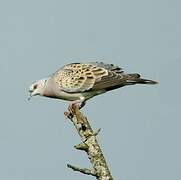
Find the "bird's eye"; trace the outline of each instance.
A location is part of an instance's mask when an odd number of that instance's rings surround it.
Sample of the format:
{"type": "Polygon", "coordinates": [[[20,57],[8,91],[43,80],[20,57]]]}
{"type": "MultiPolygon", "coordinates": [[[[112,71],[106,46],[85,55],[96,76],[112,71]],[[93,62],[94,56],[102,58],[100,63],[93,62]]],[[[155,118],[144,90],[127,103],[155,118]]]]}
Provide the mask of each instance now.
{"type": "Polygon", "coordinates": [[[37,84],[33,86],[34,91],[36,89],[37,89],[38,84],[37,86],[37,84]]]}

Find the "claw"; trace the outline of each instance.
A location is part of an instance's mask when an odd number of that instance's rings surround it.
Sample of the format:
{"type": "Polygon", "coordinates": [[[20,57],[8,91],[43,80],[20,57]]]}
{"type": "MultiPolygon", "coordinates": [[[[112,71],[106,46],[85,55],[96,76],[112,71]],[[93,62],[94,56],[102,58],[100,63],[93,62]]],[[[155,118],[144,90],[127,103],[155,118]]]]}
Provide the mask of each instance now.
{"type": "Polygon", "coordinates": [[[68,107],[68,111],[72,114],[74,114],[76,108],[75,104],[73,104],[71,103],[68,107]]]}
{"type": "Polygon", "coordinates": [[[71,120],[72,122],[73,115],[70,111],[68,112],[64,112],[65,117],[71,120]]]}

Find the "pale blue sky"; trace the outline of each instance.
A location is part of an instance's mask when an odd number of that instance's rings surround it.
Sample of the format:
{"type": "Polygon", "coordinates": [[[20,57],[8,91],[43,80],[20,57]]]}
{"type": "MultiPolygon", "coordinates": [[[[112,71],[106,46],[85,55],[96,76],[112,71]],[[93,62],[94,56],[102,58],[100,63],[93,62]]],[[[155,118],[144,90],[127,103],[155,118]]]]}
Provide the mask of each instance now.
{"type": "Polygon", "coordinates": [[[103,128],[98,138],[101,145],[114,178],[118,180],[177,180],[181,179],[180,169],[181,165],[181,146],[180,141],[181,133],[180,129],[181,125],[181,100],[180,96],[181,88],[180,82],[181,72],[181,2],[177,0],[152,0],[148,1],[140,0],[123,1],[119,0],[93,0],[89,1],[83,0],[72,1],[68,0],[33,0],[29,1],[23,0],[1,0],[0,5],[0,77],[1,83],[0,104],[1,108],[0,119],[0,180],[71,180],[90,180],[94,178],[71,171],[66,166],[67,162],[84,167],[91,167],[85,153],[74,150],[73,145],[80,142],[75,130],[71,123],[65,119],[63,113],[67,107],[67,102],[38,97],[29,102],[27,101],[29,85],[35,80],[45,77],[53,72],[66,63],[77,62],[87,62],[97,60],[115,64],[124,68],[126,72],[137,72],[148,78],[160,81],[158,86],[134,86],[122,88],[95,98],[89,101],[83,111],[89,118],[94,129],[103,128]]]}

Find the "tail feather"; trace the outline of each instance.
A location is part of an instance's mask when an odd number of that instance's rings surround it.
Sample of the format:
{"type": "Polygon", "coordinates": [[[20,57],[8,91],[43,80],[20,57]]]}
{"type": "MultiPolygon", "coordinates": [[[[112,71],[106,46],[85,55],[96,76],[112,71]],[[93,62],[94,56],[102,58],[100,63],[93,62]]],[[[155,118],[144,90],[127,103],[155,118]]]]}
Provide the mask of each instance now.
{"type": "Polygon", "coordinates": [[[140,75],[135,73],[136,74],[128,74],[128,77],[126,81],[128,85],[135,84],[150,84],[151,85],[158,84],[158,82],[152,80],[139,78],[142,77],[140,75]]]}
{"type": "Polygon", "coordinates": [[[136,83],[143,84],[150,84],[151,85],[158,84],[158,82],[151,80],[139,78],[140,79],[135,80],[138,82],[136,83]]]}

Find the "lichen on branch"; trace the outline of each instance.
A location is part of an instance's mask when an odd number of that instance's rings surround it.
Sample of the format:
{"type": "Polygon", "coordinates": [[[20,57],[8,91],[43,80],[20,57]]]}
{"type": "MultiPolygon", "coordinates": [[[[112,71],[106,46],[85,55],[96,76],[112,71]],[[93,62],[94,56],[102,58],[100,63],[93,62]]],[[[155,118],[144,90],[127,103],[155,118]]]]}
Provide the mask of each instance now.
{"type": "Polygon", "coordinates": [[[77,106],[73,106],[69,107],[69,112],[65,112],[65,116],[71,120],[71,121],[74,125],[80,137],[82,142],[79,144],[74,146],[76,149],[84,151],[87,153],[89,159],[93,169],[81,168],[68,164],[68,167],[74,170],[74,171],[78,171],[84,174],[95,176],[98,180],[113,180],[109,169],[101,149],[96,138],[100,130],[99,128],[99,130],[95,132],[93,131],[87,118],[82,114],[77,106]]]}

